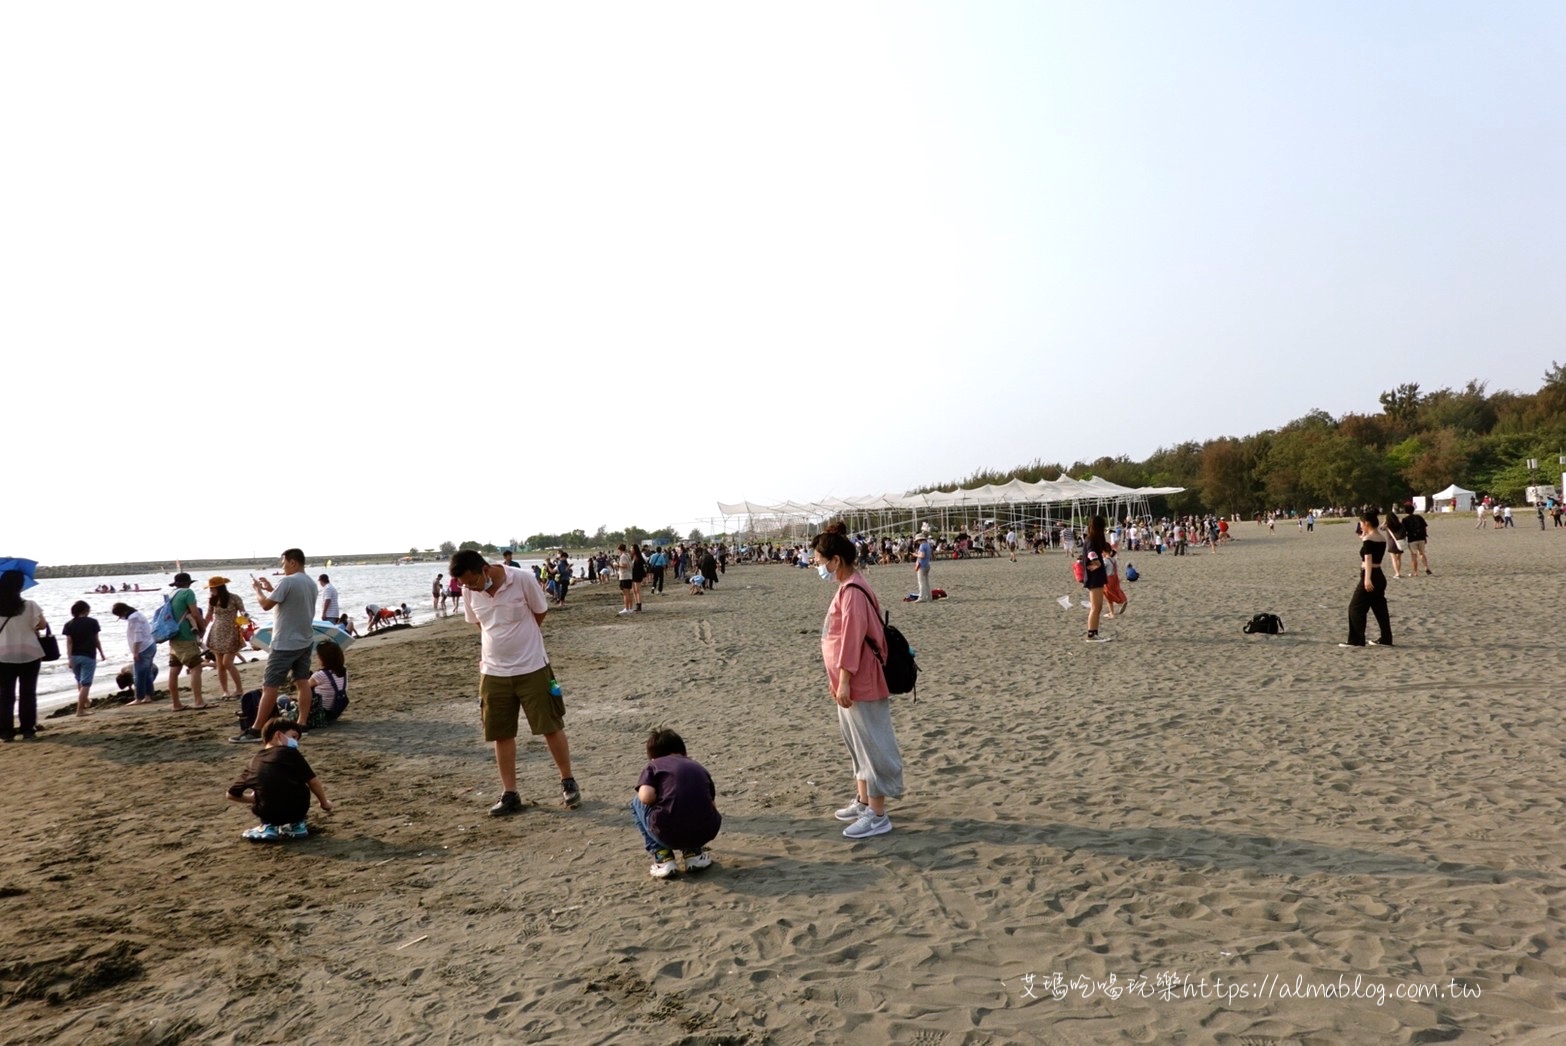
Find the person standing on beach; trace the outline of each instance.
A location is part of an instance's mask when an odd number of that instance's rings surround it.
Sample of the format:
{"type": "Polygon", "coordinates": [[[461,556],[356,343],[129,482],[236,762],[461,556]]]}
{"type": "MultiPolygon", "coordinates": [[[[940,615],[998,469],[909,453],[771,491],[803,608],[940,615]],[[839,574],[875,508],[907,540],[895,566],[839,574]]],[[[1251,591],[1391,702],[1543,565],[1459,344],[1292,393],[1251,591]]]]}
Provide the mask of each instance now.
{"type": "Polygon", "coordinates": [[[38,604],[21,596],[28,576],[19,570],[7,570],[0,574],[0,643],[0,725],[0,742],[13,742],[19,725],[23,740],[35,740],[37,725],[37,682],[43,658],[43,650],[38,638],[38,632],[49,630],[48,622],[38,604]]]}
{"type": "Polygon", "coordinates": [[[446,590],[443,584],[444,574],[438,573],[435,577],[432,586],[432,610],[438,612],[444,609],[446,597],[446,590]]]}
{"type": "Polygon", "coordinates": [[[207,616],[211,626],[207,638],[208,648],[216,658],[220,689],[223,698],[239,698],[244,691],[243,683],[233,662],[246,641],[237,619],[245,608],[239,597],[226,589],[230,579],[220,576],[208,578],[209,601],[207,616]]]}
{"type": "Polygon", "coordinates": [[[556,561],[555,568],[555,576],[557,596],[557,606],[565,603],[572,578],[572,564],[566,551],[562,548],[556,561]]]}
{"type": "Polygon", "coordinates": [[[916,580],[918,596],[918,602],[927,603],[932,601],[932,594],[930,575],[934,549],[927,532],[920,537],[916,550],[916,580]]]}
{"type": "Polygon", "coordinates": [[[1105,534],[1106,522],[1103,516],[1095,515],[1089,519],[1086,533],[1082,545],[1081,561],[1084,572],[1083,584],[1088,590],[1090,603],[1086,638],[1088,642],[1109,642],[1109,637],[1100,636],[1098,626],[1104,606],[1108,574],[1107,561],[1111,548],[1105,534]]]}
{"type": "Polygon", "coordinates": [[[133,704],[147,704],[152,701],[157,670],[156,659],[156,644],[152,636],[150,623],[139,611],[125,603],[115,603],[111,609],[114,616],[126,621],[126,642],[132,656],[133,704]]]}
{"type": "Polygon", "coordinates": [[[311,705],[311,653],[315,638],[314,629],[316,587],[304,573],[306,564],[304,552],[297,548],[289,548],[280,555],[284,578],[275,586],[265,577],[254,579],[254,589],[263,610],[274,611],[273,635],[263,681],[262,694],[253,725],[231,739],[235,743],[260,742],[260,730],[273,716],[280,687],[291,678],[298,696],[297,720],[301,725],[308,722],[311,705]]]}
{"type": "Polygon", "coordinates": [[[67,637],[69,664],[78,686],[76,717],[90,716],[88,697],[98,661],[106,660],[100,637],[100,624],[90,615],[90,605],[84,601],[76,601],[71,608],[71,619],[62,629],[62,633],[67,637]]]}
{"type": "Polygon", "coordinates": [[[904,795],[903,763],[891,716],[890,694],[881,661],[888,650],[879,604],[855,568],[857,553],[841,521],[831,525],[811,542],[820,578],[838,585],[821,630],[821,651],[841,735],[849,751],[855,779],[856,798],[833,814],[837,820],[851,822],[842,834],[848,839],[861,839],[891,832],[892,826],[884,802],[904,795]]]}
{"type": "Polygon", "coordinates": [[[623,607],[618,613],[624,615],[633,613],[633,589],[632,572],[634,561],[625,544],[621,542],[616,549],[617,556],[615,565],[618,584],[622,595],[623,607]]]}
{"type": "Polygon", "coordinates": [[[195,593],[191,591],[192,579],[188,573],[179,572],[170,585],[178,589],[170,601],[171,612],[180,625],[178,633],[169,640],[169,659],[171,708],[175,711],[186,710],[180,701],[178,680],[182,666],[190,672],[190,687],[194,708],[202,711],[209,706],[202,700],[202,679],[204,659],[199,640],[207,625],[198,605],[195,593]]]}
{"type": "Polygon", "coordinates": [[[1359,549],[1361,562],[1359,583],[1355,587],[1349,607],[1348,642],[1338,644],[1342,647],[1362,647],[1366,645],[1365,629],[1368,613],[1374,613],[1380,634],[1375,646],[1392,646],[1392,633],[1387,602],[1385,597],[1386,579],[1380,565],[1387,549],[1386,535],[1380,528],[1380,521],[1376,510],[1366,510],[1360,514],[1358,531],[1362,541],[1359,549]]]}
{"type": "Polygon", "coordinates": [[[331,583],[328,575],[323,573],[317,578],[321,589],[320,619],[330,622],[336,621],[342,612],[337,591],[331,583]]]}
{"type": "Polygon", "coordinates": [[[1418,576],[1422,564],[1424,575],[1431,575],[1426,548],[1428,537],[1428,524],[1424,517],[1416,511],[1405,516],[1402,521],[1404,533],[1411,560],[1411,576],[1418,576]]]}
{"type": "Polygon", "coordinates": [[[475,549],[455,552],[447,569],[468,591],[464,618],[481,629],[480,692],[485,741],[492,742],[503,792],[488,812],[493,816],[511,815],[523,807],[516,790],[516,755],[519,714],[525,714],[532,735],[542,737],[560,775],[562,800],[568,809],[579,806],[582,794],[572,773],[568,740],[564,730],[564,701],[552,685],[554,677],[545,649],[540,626],[549,608],[542,587],[531,574],[487,563],[475,549]]]}
{"type": "Polygon", "coordinates": [[[710,546],[704,546],[700,549],[699,561],[699,569],[704,577],[703,589],[711,590],[716,586],[719,566],[710,546]]]}

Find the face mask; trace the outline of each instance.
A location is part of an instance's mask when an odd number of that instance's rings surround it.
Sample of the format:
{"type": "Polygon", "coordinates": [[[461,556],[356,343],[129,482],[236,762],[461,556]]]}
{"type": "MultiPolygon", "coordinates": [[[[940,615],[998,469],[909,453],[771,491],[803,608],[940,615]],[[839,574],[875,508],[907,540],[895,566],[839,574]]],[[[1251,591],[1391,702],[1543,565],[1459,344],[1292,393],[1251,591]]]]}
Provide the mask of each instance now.
{"type": "Polygon", "coordinates": [[[493,578],[486,574],[485,583],[483,591],[488,591],[493,587],[494,583],[493,578]]]}
{"type": "Polygon", "coordinates": [[[830,581],[835,580],[835,574],[831,571],[829,567],[823,564],[817,566],[819,577],[824,581],[830,581]]]}
{"type": "Polygon", "coordinates": [[[287,747],[297,749],[299,743],[297,738],[290,736],[285,740],[285,744],[287,747]]]}

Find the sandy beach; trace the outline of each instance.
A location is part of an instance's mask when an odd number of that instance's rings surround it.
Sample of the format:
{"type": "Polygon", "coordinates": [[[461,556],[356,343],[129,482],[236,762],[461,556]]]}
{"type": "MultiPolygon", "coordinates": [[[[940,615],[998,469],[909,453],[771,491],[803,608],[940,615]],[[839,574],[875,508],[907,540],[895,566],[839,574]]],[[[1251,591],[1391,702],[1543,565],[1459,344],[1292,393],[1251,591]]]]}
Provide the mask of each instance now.
{"type": "Polygon", "coordinates": [[[831,813],[853,789],[819,660],[818,632],[831,589],[812,572],[777,566],[731,568],[711,595],[648,595],[642,616],[618,619],[613,587],[578,585],[545,624],[584,804],[566,811],[544,746],[529,742],[519,757],[520,816],[488,818],[499,785],[477,716],[477,631],[456,618],[357,643],[350,652],[352,708],[302,746],[339,809],[330,819],[312,808],[310,839],[269,847],[240,840],[252,818],[222,793],[255,749],[231,744],[233,701],[205,713],[127,707],[47,721],[38,743],[0,746],[9,835],[0,856],[0,1038],[13,1043],[527,1042],[614,1043],[1566,1042],[1566,727],[1558,710],[1558,643],[1547,620],[1566,594],[1566,530],[1474,531],[1471,517],[1432,521],[1432,576],[1389,581],[1396,648],[1340,649],[1357,554],[1349,526],[1242,526],[1218,555],[1122,555],[1142,572],[1109,644],[1082,643],[1085,612],[1055,602],[1077,592],[1063,554],[936,564],[932,580],[950,599],[906,607],[911,567],[873,567],[867,576],[916,649],[923,673],[917,697],[893,698],[909,784],[888,836],[850,843],[831,813]],[[626,809],[653,724],[674,726],[717,780],[725,821],[710,872],[655,882],[626,809]],[[1246,637],[1240,625],[1261,609],[1283,617],[1286,636],[1246,637]]]}

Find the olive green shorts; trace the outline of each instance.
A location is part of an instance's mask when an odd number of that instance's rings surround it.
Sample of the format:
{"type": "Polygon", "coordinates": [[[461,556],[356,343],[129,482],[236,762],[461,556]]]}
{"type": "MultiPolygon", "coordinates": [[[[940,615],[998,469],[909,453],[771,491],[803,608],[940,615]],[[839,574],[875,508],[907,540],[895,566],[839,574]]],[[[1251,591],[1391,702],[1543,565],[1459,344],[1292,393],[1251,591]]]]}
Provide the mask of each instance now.
{"type": "Polygon", "coordinates": [[[547,665],[531,673],[515,676],[501,676],[481,675],[482,716],[485,741],[514,739],[518,734],[519,713],[525,714],[532,735],[546,735],[562,730],[564,726],[564,706],[562,697],[550,695],[551,667],[547,665]]]}

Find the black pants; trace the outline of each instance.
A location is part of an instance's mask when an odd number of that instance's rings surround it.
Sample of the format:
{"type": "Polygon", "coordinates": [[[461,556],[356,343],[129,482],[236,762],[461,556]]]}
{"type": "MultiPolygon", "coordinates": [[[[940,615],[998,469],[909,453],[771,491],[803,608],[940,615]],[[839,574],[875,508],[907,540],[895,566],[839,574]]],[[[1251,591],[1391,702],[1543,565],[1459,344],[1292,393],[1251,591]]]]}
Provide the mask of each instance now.
{"type": "Polygon", "coordinates": [[[660,594],[664,591],[666,567],[651,567],[652,581],[652,590],[660,594]]]}
{"type": "Polygon", "coordinates": [[[0,701],[3,705],[3,718],[0,722],[0,736],[8,740],[14,738],[16,731],[13,715],[19,713],[21,734],[26,738],[36,734],[37,718],[36,688],[42,659],[21,663],[0,663],[0,701]]]}
{"type": "Polygon", "coordinates": [[[1382,571],[1377,567],[1371,571],[1372,591],[1368,592],[1364,589],[1363,580],[1356,584],[1349,607],[1349,629],[1348,642],[1353,645],[1365,645],[1367,614],[1373,613],[1380,631],[1379,642],[1391,646],[1392,634],[1387,601],[1385,597],[1386,579],[1382,571]]]}

